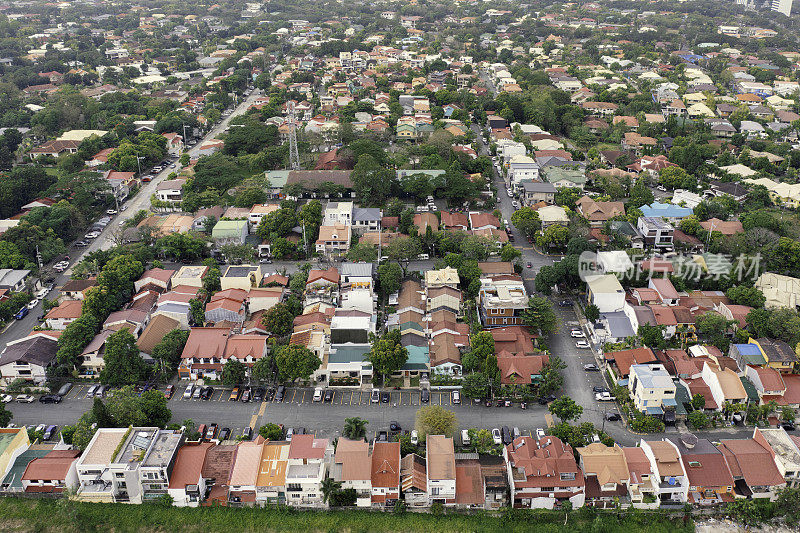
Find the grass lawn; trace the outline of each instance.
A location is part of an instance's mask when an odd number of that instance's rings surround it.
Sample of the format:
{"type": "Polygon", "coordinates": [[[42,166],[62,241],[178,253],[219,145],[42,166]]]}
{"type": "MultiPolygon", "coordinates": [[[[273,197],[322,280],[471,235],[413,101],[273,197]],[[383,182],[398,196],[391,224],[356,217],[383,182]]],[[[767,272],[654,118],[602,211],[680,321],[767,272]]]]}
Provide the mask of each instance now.
{"type": "Polygon", "coordinates": [[[73,502],[65,500],[42,500],[7,497],[0,499],[0,531],[9,532],[71,531],[158,532],[189,531],[201,533],[215,532],[272,531],[309,531],[390,532],[404,531],[444,533],[449,532],[553,532],[598,531],[642,533],[673,533],[694,531],[693,522],[672,521],[657,513],[614,513],[596,516],[592,510],[584,509],[571,513],[565,525],[564,512],[511,512],[501,518],[478,514],[471,515],[451,514],[436,516],[429,514],[407,513],[400,515],[362,511],[298,511],[273,509],[208,507],[192,509],[153,505],[97,504],[73,502]]]}
{"type": "Polygon", "coordinates": [[[404,382],[403,378],[401,378],[393,377],[388,380],[385,385],[388,387],[402,387],[404,383],[404,382]]]}

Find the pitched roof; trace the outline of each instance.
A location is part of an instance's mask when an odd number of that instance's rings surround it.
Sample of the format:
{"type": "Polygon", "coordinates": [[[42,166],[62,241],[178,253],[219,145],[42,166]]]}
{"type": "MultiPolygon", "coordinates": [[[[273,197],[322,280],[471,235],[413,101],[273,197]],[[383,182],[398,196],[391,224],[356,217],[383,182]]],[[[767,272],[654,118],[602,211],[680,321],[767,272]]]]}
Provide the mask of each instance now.
{"type": "Polygon", "coordinates": [[[611,448],[601,443],[597,442],[581,448],[577,448],[577,451],[581,457],[581,462],[586,476],[594,474],[601,486],[610,483],[623,484],[627,482],[629,478],[629,472],[624,452],[620,446],[615,443],[611,448]]]}
{"type": "Polygon", "coordinates": [[[455,459],[453,439],[442,435],[427,435],[427,456],[428,478],[432,480],[451,480],[455,479],[455,459]]]}
{"type": "Polygon", "coordinates": [[[335,463],[340,465],[341,471],[337,479],[338,481],[353,480],[364,480],[371,479],[371,463],[369,459],[369,443],[363,440],[351,440],[341,436],[338,441],[335,456],[335,463]]]}
{"type": "Polygon", "coordinates": [[[400,442],[374,442],[371,458],[371,481],[373,488],[378,487],[394,488],[399,486],[400,480],[400,466],[401,462],[400,453],[400,442]]]}
{"type": "Polygon", "coordinates": [[[174,489],[183,489],[188,485],[197,484],[202,476],[202,472],[208,450],[214,445],[210,441],[197,444],[184,444],[178,449],[175,462],[169,478],[169,488],[174,489]]]}
{"type": "Polygon", "coordinates": [[[155,346],[160,343],[164,336],[171,331],[179,327],[179,322],[168,316],[161,314],[156,314],[151,320],[137,341],[140,350],[148,354],[152,353],[155,346]]]}
{"type": "Polygon", "coordinates": [[[765,448],[755,440],[751,439],[720,440],[720,449],[724,456],[730,470],[734,477],[742,476],[749,486],[771,486],[782,485],[786,483],[785,479],[778,469],[773,459],[771,451],[765,448]]]}

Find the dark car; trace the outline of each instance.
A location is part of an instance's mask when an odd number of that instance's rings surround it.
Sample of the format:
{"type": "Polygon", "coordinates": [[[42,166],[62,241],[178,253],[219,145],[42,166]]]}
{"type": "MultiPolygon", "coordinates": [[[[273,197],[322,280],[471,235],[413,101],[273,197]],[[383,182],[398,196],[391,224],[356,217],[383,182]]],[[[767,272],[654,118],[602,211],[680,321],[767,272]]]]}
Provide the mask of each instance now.
{"type": "Polygon", "coordinates": [[[505,401],[501,399],[497,399],[495,405],[497,407],[502,407],[505,405],[505,401]]]}
{"type": "Polygon", "coordinates": [[[386,431],[382,430],[378,432],[377,441],[380,442],[388,442],[388,435],[386,431]]]}
{"type": "Polygon", "coordinates": [[[266,389],[263,387],[257,387],[253,389],[253,391],[252,400],[255,402],[259,402],[263,400],[266,392],[266,389]]]}
{"type": "Polygon", "coordinates": [[[328,403],[332,402],[334,395],[334,391],[328,389],[328,390],[325,391],[324,396],[324,402],[328,402],[328,403]]]}
{"type": "Polygon", "coordinates": [[[70,382],[68,382],[61,386],[62,387],[58,390],[57,394],[62,397],[62,398],[68,394],[73,387],[73,384],[70,382]]]}
{"type": "Polygon", "coordinates": [[[568,307],[572,306],[572,301],[570,300],[562,300],[559,302],[559,306],[564,307],[568,307]]]}
{"type": "Polygon", "coordinates": [[[424,403],[428,403],[430,399],[430,394],[428,390],[424,388],[421,392],[421,402],[424,403]]]}
{"type": "Polygon", "coordinates": [[[382,403],[389,403],[390,399],[390,393],[388,392],[381,392],[380,397],[381,404],[382,403]]]}
{"type": "Polygon", "coordinates": [[[533,266],[531,262],[527,262],[526,267],[529,269],[531,269],[533,266]]]}
{"type": "Polygon", "coordinates": [[[210,386],[206,386],[201,390],[200,394],[200,398],[204,400],[210,400],[212,397],[214,393],[214,388],[210,386]]]}
{"type": "Polygon", "coordinates": [[[59,426],[53,425],[49,425],[45,430],[43,434],[43,440],[49,440],[55,437],[57,433],[58,427],[59,426]]]}
{"type": "Polygon", "coordinates": [[[39,401],[44,404],[50,403],[54,403],[59,404],[62,400],[61,396],[57,394],[47,394],[49,395],[44,395],[39,398],[39,401]]]}
{"type": "Polygon", "coordinates": [[[402,428],[401,427],[397,421],[391,421],[389,427],[390,431],[395,432],[400,432],[402,428]]]}
{"type": "Polygon", "coordinates": [[[607,413],[605,416],[606,420],[611,421],[617,421],[621,419],[621,415],[618,413],[607,413]]]}
{"type": "Polygon", "coordinates": [[[15,319],[20,320],[25,317],[29,312],[29,308],[28,310],[27,306],[23,306],[15,315],[15,319]]]}
{"type": "Polygon", "coordinates": [[[507,445],[511,443],[513,439],[511,431],[508,426],[503,426],[501,429],[501,433],[503,444],[507,445]]]}
{"type": "Polygon", "coordinates": [[[550,402],[554,401],[556,399],[554,395],[548,395],[540,398],[539,397],[538,403],[541,405],[546,405],[550,402]]]}
{"type": "Polygon", "coordinates": [[[277,387],[277,390],[273,399],[277,402],[282,402],[284,399],[286,388],[285,386],[281,385],[277,387]]]}
{"type": "Polygon", "coordinates": [[[252,434],[253,432],[251,427],[245,427],[242,434],[243,439],[248,441],[252,439],[252,434]]]}
{"type": "Polygon", "coordinates": [[[230,436],[231,432],[230,428],[225,427],[227,428],[222,428],[219,433],[218,438],[220,441],[227,440],[230,436]]]}
{"type": "Polygon", "coordinates": [[[791,421],[785,421],[780,424],[780,426],[786,431],[795,431],[796,427],[795,423],[791,421]]]}
{"type": "Polygon", "coordinates": [[[593,388],[593,392],[597,393],[610,392],[608,388],[607,387],[599,386],[594,386],[593,388]]]}

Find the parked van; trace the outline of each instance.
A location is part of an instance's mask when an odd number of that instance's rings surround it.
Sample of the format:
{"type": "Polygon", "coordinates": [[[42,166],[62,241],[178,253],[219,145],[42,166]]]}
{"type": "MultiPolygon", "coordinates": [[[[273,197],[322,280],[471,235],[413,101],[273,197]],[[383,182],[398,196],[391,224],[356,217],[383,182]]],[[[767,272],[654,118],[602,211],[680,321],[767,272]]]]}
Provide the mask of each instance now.
{"type": "Polygon", "coordinates": [[[194,390],[194,384],[188,384],[183,395],[183,399],[187,400],[191,398],[194,390]]]}

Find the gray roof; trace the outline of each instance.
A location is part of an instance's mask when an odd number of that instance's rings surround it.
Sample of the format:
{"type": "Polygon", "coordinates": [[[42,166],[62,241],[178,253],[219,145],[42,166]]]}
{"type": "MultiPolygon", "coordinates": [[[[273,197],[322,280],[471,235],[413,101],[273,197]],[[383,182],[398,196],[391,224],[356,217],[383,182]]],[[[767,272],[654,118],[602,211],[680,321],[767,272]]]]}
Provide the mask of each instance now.
{"type": "Polygon", "coordinates": [[[550,183],[544,182],[525,181],[521,183],[526,193],[527,192],[542,193],[555,193],[556,189],[554,185],[550,183]]]}
{"type": "Polygon", "coordinates": [[[222,277],[248,277],[250,273],[257,270],[258,266],[246,265],[240,266],[229,266],[222,277]]]}
{"type": "Polygon", "coordinates": [[[381,212],[379,208],[371,208],[353,207],[352,218],[353,222],[360,221],[370,221],[377,220],[379,221],[382,217],[381,212]]]}
{"type": "Polygon", "coordinates": [[[0,269],[0,288],[11,288],[17,285],[22,280],[30,274],[30,270],[22,270],[0,269]]]}
{"type": "Polygon", "coordinates": [[[0,366],[11,363],[18,362],[23,362],[37,365],[45,367],[56,358],[57,346],[57,341],[51,338],[42,336],[37,336],[7,346],[5,351],[0,356],[0,366]]]}
{"type": "Polygon", "coordinates": [[[608,324],[611,337],[616,338],[626,338],[635,335],[629,319],[625,313],[620,311],[621,312],[612,312],[603,314],[602,317],[608,324]]]}
{"type": "Polygon", "coordinates": [[[328,363],[345,363],[366,361],[366,358],[371,349],[371,345],[332,345],[328,358],[328,363]]]}
{"type": "Polygon", "coordinates": [[[360,277],[372,277],[374,265],[373,263],[359,262],[344,262],[339,267],[340,276],[343,277],[349,276],[360,277]]]}

